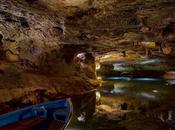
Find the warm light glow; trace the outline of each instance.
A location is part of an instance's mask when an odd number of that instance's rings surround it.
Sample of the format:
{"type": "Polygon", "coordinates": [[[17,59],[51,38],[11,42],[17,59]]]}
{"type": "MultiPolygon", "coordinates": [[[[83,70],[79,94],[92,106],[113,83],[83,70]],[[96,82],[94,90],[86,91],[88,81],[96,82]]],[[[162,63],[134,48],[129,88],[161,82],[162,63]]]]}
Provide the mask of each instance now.
{"type": "Polygon", "coordinates": [[[156,47],[156,43],[154,42],[141,42],[141,45],[147,48],[155,48],[156,47]]]}
{"type": "Polygon", "coordinates": [[[102,77],[98,76],[97,79],[98,80],[102,80],[102,77]]]}
{"type": "Polygon", "coordinates": [[[99,70],[101,67],[100,63],[96,63],[96,70],[99,70]]]}
{"type": "Polygon", "coordinates": [[[99,91],[97,91],[96,94],[96,102],[99,102],[101,97],[101,95],[99,91]]]}

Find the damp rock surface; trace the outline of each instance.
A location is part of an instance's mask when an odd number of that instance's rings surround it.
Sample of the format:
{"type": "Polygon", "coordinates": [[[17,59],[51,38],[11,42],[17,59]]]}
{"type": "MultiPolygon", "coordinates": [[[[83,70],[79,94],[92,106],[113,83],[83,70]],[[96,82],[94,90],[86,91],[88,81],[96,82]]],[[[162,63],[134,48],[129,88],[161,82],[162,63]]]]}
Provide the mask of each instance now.
{"type": "Polygon", "coordinates": [[[82,45],[63,42],[62,39],[64,39],[64,26],[62,22],[62,16],[56,14],[52,11],[47,12],[47,8],[41,4],[35,2],[37,1],[33,1],[13,0],[1,0],[0,3],[0,72],[0,102],[4,103],[13,101],[15,107],[15,103],[20,104],[36,103],[45,101],[50,100],[54,100],[59,98],[68,97],[85,93],[92,90],[96,88],[97,84],[95,82],[95,73],[94,66],[95,62],[93,54],[87,50],[89,47],[85,45],[82,45]],[[75,56],[82,52],[87,54],[84,61],[75,60],[75,56]],[[84,67],[81,66],[83,63],[84,67]]]}
{"type": "MultiPolygon", "coordinates": [[[[175,4],[174,0],[63,0],[0,0],[0,103],[3,108],[0,108],[0,113],[3,113],[6,108],[14,107],[14,109],[26,105],[33,104],[50,100],[54,100],[65,97],[72,97],[94,91],[98,85],[95,79],[95,61],[100,62],[129,61],[133,61],[144,58],[151,57],[163,58],[168,66],[174,66],[175,46],[175,4]]],[[[94,123],[95,127],[100,130],[109,128],[109,122],[119,120],[125,116],[118,117],[118,113],[108,104],[105,106],[99,106],[99,110],[97,114],[97,122],[105,118],[105,122],[99,122],[105,127],[98,126],[94,123]]],[[[160,124],[160,120],[148,121],[145,123],[141,119],[137,119],[122,123],[128,125],[128,129],[135,130],[134,124],[142,124],[141,129],[164,129],[164,126],[160,127],[154,123],[160,124]],[[148,128],[149,124],[154,127],[148,128]]],[[[160,74],[170,79],[174,77],[173,73],[159,71],[153,73],[160,78],[160,74]]],[[[102,68],[102,74],[111,72],[111,75],[115,75],[113,68],[105,64],[102,68]]],[[[119,129],[126,130],[126,127],[113,126],[115,127],[110,129],[119,129]]],[[[89,111],[94,112],[94,105],[93,108],[85,108],[89,111]]],[[[142,96],[150,97],[148,94],[142,93],[142,96]]],[[[154,68],[160,69],[162,65],[154,68]]],[[[143,72],[138,71],[137,74],[142,74],[143,72]]],[[[175,107],[170,102],[168,105],[175,107]]],[[[150,69],[146,65],[144,69],[150,69]]],[[[130,75],[131,73],[125,74],[122,75],[130,75]]],[[[172,101],[175,99],[172,96],[172,101]]],[[[147,74],[149,76],[150,70],[147,74]]],[[[142,107],[139,108],[144,111],[142,107]]],[[[115,90],[114,92],[119,92],[115,90]]]]}

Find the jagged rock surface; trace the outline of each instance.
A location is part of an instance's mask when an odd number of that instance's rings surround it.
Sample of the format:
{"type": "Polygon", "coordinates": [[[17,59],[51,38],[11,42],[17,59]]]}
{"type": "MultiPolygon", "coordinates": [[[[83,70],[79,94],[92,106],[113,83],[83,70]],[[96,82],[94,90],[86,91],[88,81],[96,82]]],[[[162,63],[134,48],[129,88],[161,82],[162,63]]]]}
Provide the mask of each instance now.
{"type": "Polygon", "coordinates": [[[89,54],[89,59],[88,57],[83,61],[80,62],[86,66],[82,68],[79,61],[75,61],[74,59],[77,53],[82,52],[86,52],[87,47],[83,45],[66,45],[66,43],[61,41],[62,38],[64,38],[63,31],[63,27],[61,24],[61,16],[55,15],[53,11],[47,12],[47,9],[43,10],[45,8],[40,5],[36,5],[31,3],[27,1],[9,0],[1,0],[0,3],[0,70],[0,102],[8,102],[12,100],[18,100],[22,103],[35,103],[40,102],[44,100],[49,100],[64,97],[68,97],[84,93],[95,88],[95,83],[91,80],[95,78],[94,65],[94,60],[93,55],[89,54]]]}
{"type": "Polygon", "coordinates": [[[92,57],[83,63],[73,61],[78,52],[94,52],[97,54],[102,54],[106,52],[113,51],[119,52],[128,51],[136,52],[142,56],[145,50],[143,46],[136,46],[132,43],[143,42],[156,42],[156,47],[152,49],[153,55],[166,58],[167,56],[174,57],[175,25],[175,12],[174,14],[175,5],[174,0],[110,0],[106,1],[102,0],[68,0],[64,1],[46,0],[0,0],[0,59],[0,86],[1,91],[0,102],[8,101],[14,98],[22,97],[36,91],[45,89],[44,90],[45,95],[53,94],[57,95],[60,93],[64,95],[71,95],[87,91],[93,89],[94,82],[89,79],[94,78],[94,60],[92,57]],[[162,47],[161,51],[157,48],[162,47]]]}

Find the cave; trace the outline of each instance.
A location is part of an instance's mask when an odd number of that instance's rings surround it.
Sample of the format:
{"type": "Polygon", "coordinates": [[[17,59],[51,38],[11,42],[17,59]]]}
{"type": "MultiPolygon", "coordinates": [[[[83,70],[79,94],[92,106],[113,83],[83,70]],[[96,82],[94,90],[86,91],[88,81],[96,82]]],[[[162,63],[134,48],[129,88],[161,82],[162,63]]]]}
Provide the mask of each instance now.
{"type": "Polygon", "coordinates": [[[67,130],[175,130],[175,104],[173,103],[175,99],[175,36],[175,7],[174,0],[88,0],[0,0],[0,107],[0,130],[44,130],[48,129],[67,130]]]}

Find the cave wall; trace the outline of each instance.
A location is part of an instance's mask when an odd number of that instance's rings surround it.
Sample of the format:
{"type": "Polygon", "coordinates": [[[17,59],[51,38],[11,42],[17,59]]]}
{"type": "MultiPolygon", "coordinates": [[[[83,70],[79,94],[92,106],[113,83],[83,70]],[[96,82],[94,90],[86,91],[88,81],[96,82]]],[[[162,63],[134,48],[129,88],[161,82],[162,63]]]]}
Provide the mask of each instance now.
{"type": "Polygon", "coordinates": [[[6,0],[1,0],[0,3],[0,72],[0,103],[5,103],[10,104],[13,106],[19,106],[23,104],[43,102],[49,100],[53,100],[64,97],[70,97],[74,95],[82,94],[95,88],[97,86],[91,81],[95,78],[94,61],[93,55],[89,53],[91,56],[91,58],[86,57],[87,64],[83,61],[86,66],[85,68],[81,68],[80,62],[73,61],[76,55],[81,52],[87,52],[86,50],[89,46],[76,44],[70,45],[61,40],[65,37],[63,32],[62,17],[57,15],[52,12],[43,11],[43,7],[38,5],[32,5],[32,0],[31,2],[27,1],[13,0],[14,1],[6,0]]]}
{"type": "Polygon", "coordinates": [[[0,3],[0,90],[0,102],[5,102],[15,98],[22,100],[22,102],[36,102],[40,100],[33,100],[40,98],[40,90],[46,99],[54,99],[54,97],[70,96],[88,91],[94,88],[96,85],[93,79],[95,78],[94,55],[111,51],[121,52],[126,51],[130,51],[139,52],[141,56],[145,50],[141,47],[133,46],[133,42],[156,42],[157,48],[153,48],[158,50],[159,46],[165,46],[165,53],[167,50],[166,45],[173,47],[171,53],[166,54],[162,54],[162,52],[156,52],[156,56],[161,56],[165,58],[169,56],[175,56],[174,42],[175,36],[174,26],[175,15],[174,11],[175,7],[174,0],[110,0],[106,1],[96,0],[83,0],[65,1],[31,0],[1,0],[0,3]],[[75,58],[78,53],[85,53],[86,59],[84,60],[75,58]],[[26,97],[32,97],[30,98],[26,101],[26,97]]]}
{"type": "MultiPolygon", "coordinates": [[[[79,31],[80,32],[73,36],[82,39],[83,34],[84,41],[88,41],[92,46],[94,51],[98,53],[108,52],[110,50],[114,50],[120,52],[124,50],[129,51],[134,51],[140,53],[144,53],[144,49],[140,48],[137,49],[136,46],[133,46],[133,42],[156,42],[156,44],[165,44],[171,47],[172,49],[171,53],[167,54],[170,56],[174,56],[175,54],[174,44],[175,36],[174,28],[175,12],[174,14],[175,5],[173,0],[129,0],[112,0],[104,1],[96,0],[93,6],[85,10],[81,10],[76,12],[72,15],[67,17],[68,24],[70,24],[70,30],[75,29],[71,25],[77,26],[79,31]]],[[[165,57],[168,55],[157,51],[158,47],[152,50],[155,51],[156,56],[165,57]]]]}

